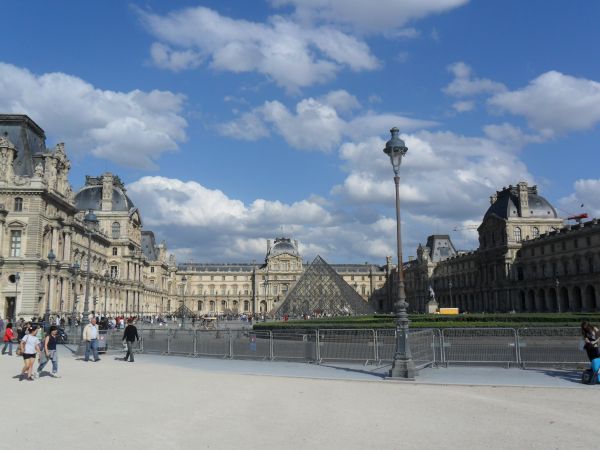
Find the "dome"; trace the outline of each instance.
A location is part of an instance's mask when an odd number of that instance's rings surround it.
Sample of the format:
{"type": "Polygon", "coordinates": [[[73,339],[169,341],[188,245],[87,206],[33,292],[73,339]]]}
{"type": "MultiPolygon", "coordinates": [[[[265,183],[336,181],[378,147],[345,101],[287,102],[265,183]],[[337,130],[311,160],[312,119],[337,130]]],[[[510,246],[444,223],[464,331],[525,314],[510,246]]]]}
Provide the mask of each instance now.
{"type": "Polygon", "coordinates": [[[298,256],[298,252],[295,246],[289,238],[275,238],[275,243],[269,252],[269,256],[276,256],[285,253],[298,256]]]}
{"type": "Polygon", "coordinates": [[[511,186],[498,192],[492,204],[487,211],[484,218],[493,214],[503,219],[515,217],[532,218],[550,218],[552,219],[559,218],[555,209],[544,197],[538,195],[536,187],[526,187],[528,203],[527,207],[522,208],[519,196],[519,187],[511,186]]]}
{"type": "MultiPolygon", "coordinates": [[[[78,210],[102,210],[102,195],[103,187],[100,185],[84,186],[75,196],[75,205],[78,210]]],[[[127,195],[120,189],[113,186],[112,193],[112,211],[128,211],[134,207],[133,203],[127,195]]]]}

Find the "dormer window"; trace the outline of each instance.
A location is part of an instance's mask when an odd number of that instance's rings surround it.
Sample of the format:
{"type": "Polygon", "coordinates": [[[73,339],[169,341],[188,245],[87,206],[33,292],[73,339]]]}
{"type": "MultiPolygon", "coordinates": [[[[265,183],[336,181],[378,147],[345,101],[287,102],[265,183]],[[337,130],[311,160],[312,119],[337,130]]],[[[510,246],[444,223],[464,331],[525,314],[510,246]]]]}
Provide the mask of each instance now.
{"type": "Polygon", "coordinates": [[[533,237],[534,239],[539,237],[540,233],[538,228],[537,227],[533,227],[532,232],[533,237]]]}
{"type": "Polygon", "coordinates": [[[21,212],[23,209],[23,199],[20,197],[16,197],[14,200],[14,211],[17,212],[21,212]]]}
{"type": "Polygon", "coordinates": [[[111,230],[112,230],[112,238],[116,239],[120,237],[120,226],[119,222],[113,222],[111,230]]]}

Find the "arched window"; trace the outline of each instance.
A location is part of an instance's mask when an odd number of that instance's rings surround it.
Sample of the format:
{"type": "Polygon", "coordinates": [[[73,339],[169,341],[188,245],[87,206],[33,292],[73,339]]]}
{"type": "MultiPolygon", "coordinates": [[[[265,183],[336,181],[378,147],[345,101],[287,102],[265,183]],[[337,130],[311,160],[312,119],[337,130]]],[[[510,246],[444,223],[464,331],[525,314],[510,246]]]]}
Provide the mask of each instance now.
{"type": "Polygon", "coordinates": [[[119,222],[113,222],[112,227],[112,238],[119,238],[120,236],[120,227],[121,229],[119,222]]]}
{"type": "Polygon", "coordinates": [[[538,228],[537,227],[533,227],[532,232],[533,238],[535,238],[539,237],[540,233],[538,228]]]}
{"type": "Polygon", "coordinates": [[[16,197],[14,200],[14,211],[17,212],[21,212],[23,209],[23,199],[20,197],[16,197]]]}
{"type": "Polygon", "coordinates": [[[514,240],[517,242],[521,242],[522,238],[521,232],[521,228],[519,227],[515,227],[514,230],[514,240]]]}
{"type": "Polygon", "coordinates": [[[210,301],[210,311],[213,312],[215,311],[215,303],[214,301],[210,301]]]}

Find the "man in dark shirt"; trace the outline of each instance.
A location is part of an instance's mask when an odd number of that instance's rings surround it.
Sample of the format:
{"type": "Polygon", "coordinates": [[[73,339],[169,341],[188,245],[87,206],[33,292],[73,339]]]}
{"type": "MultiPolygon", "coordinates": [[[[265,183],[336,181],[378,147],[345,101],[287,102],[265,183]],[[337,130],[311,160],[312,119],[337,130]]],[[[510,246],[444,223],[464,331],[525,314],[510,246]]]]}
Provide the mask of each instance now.
{"type": "Polygon", "coordinates": [[[127,348],[127,352],[123,360],[126,361],[129,359],[129,362],[134,362],[133,344],[135,340],[140,340],[137,332],[137,328],[133,324],[133,320],[128,318],[127,325],[124,330],[123,339],[121,340],[126,341],[127,348]]]}

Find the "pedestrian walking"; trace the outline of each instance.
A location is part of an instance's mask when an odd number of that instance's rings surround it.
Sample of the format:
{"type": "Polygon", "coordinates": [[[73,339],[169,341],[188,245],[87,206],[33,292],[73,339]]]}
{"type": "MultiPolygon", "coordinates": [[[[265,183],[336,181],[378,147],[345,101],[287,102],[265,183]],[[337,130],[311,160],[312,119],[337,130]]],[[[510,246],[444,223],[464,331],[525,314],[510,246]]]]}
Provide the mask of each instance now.
{"type": "Polygon", "coordinates": [[[137,329],[133,324],[133,320],[129,319],[126,327],[124,331],[123,338],[122,340],[126,342],[127,348],[127,352],[123,360],[127,361],[129,357],[129,362],[134,362],[134,357],[133,344],[137,339],[139,342],[139,338],[138,334],[137,329]]]}
{"type": "Polygon", "coordinates": [[[24,365],[21,371],[21,378],[22,380],[24,375],[28,380],[33,381],[33,365],[35,361],[36,354],[40,352],[40,342],[37,336],[38,328],[33,326],[29,329],[29,333],[24,336],[20,343],[20,348],[24,362],[24,365]]]}
{"type": "Polygon", "coordinates": [[[84,361],[89,361],[90,352],[92,352],[93,356],[95,362],[101,360],[98,356],[98,346],[99,330],[96,321],[95,317],[92,317],[89,323],[84,327],[83,334],[83,340],[85,341],[86,345],[85,353],[84,357],[84,361]]]}
{"type": "Polygon", "coordinates": [[[13,341],[14,337],[13,326],[11,322],[7,323],[6,328],[3,339],[4,345],[2,351],[3,356],[6,352],[6,351],[8,347],[8,355],[12,357],[13,341]]]}
{"type": "Polygon", "coordinates": [[[58,354],[56,346],[57,343],[58,327],[54,325],[50,327],[50,332],[43,341],[41,355],[40,360],[37,371],[39,377],[44,367],[49,362],[47,361],[52,361],[52,371],[51,376],[55,378],[60,378],[60,375],[58,373],[58,354]]]}

